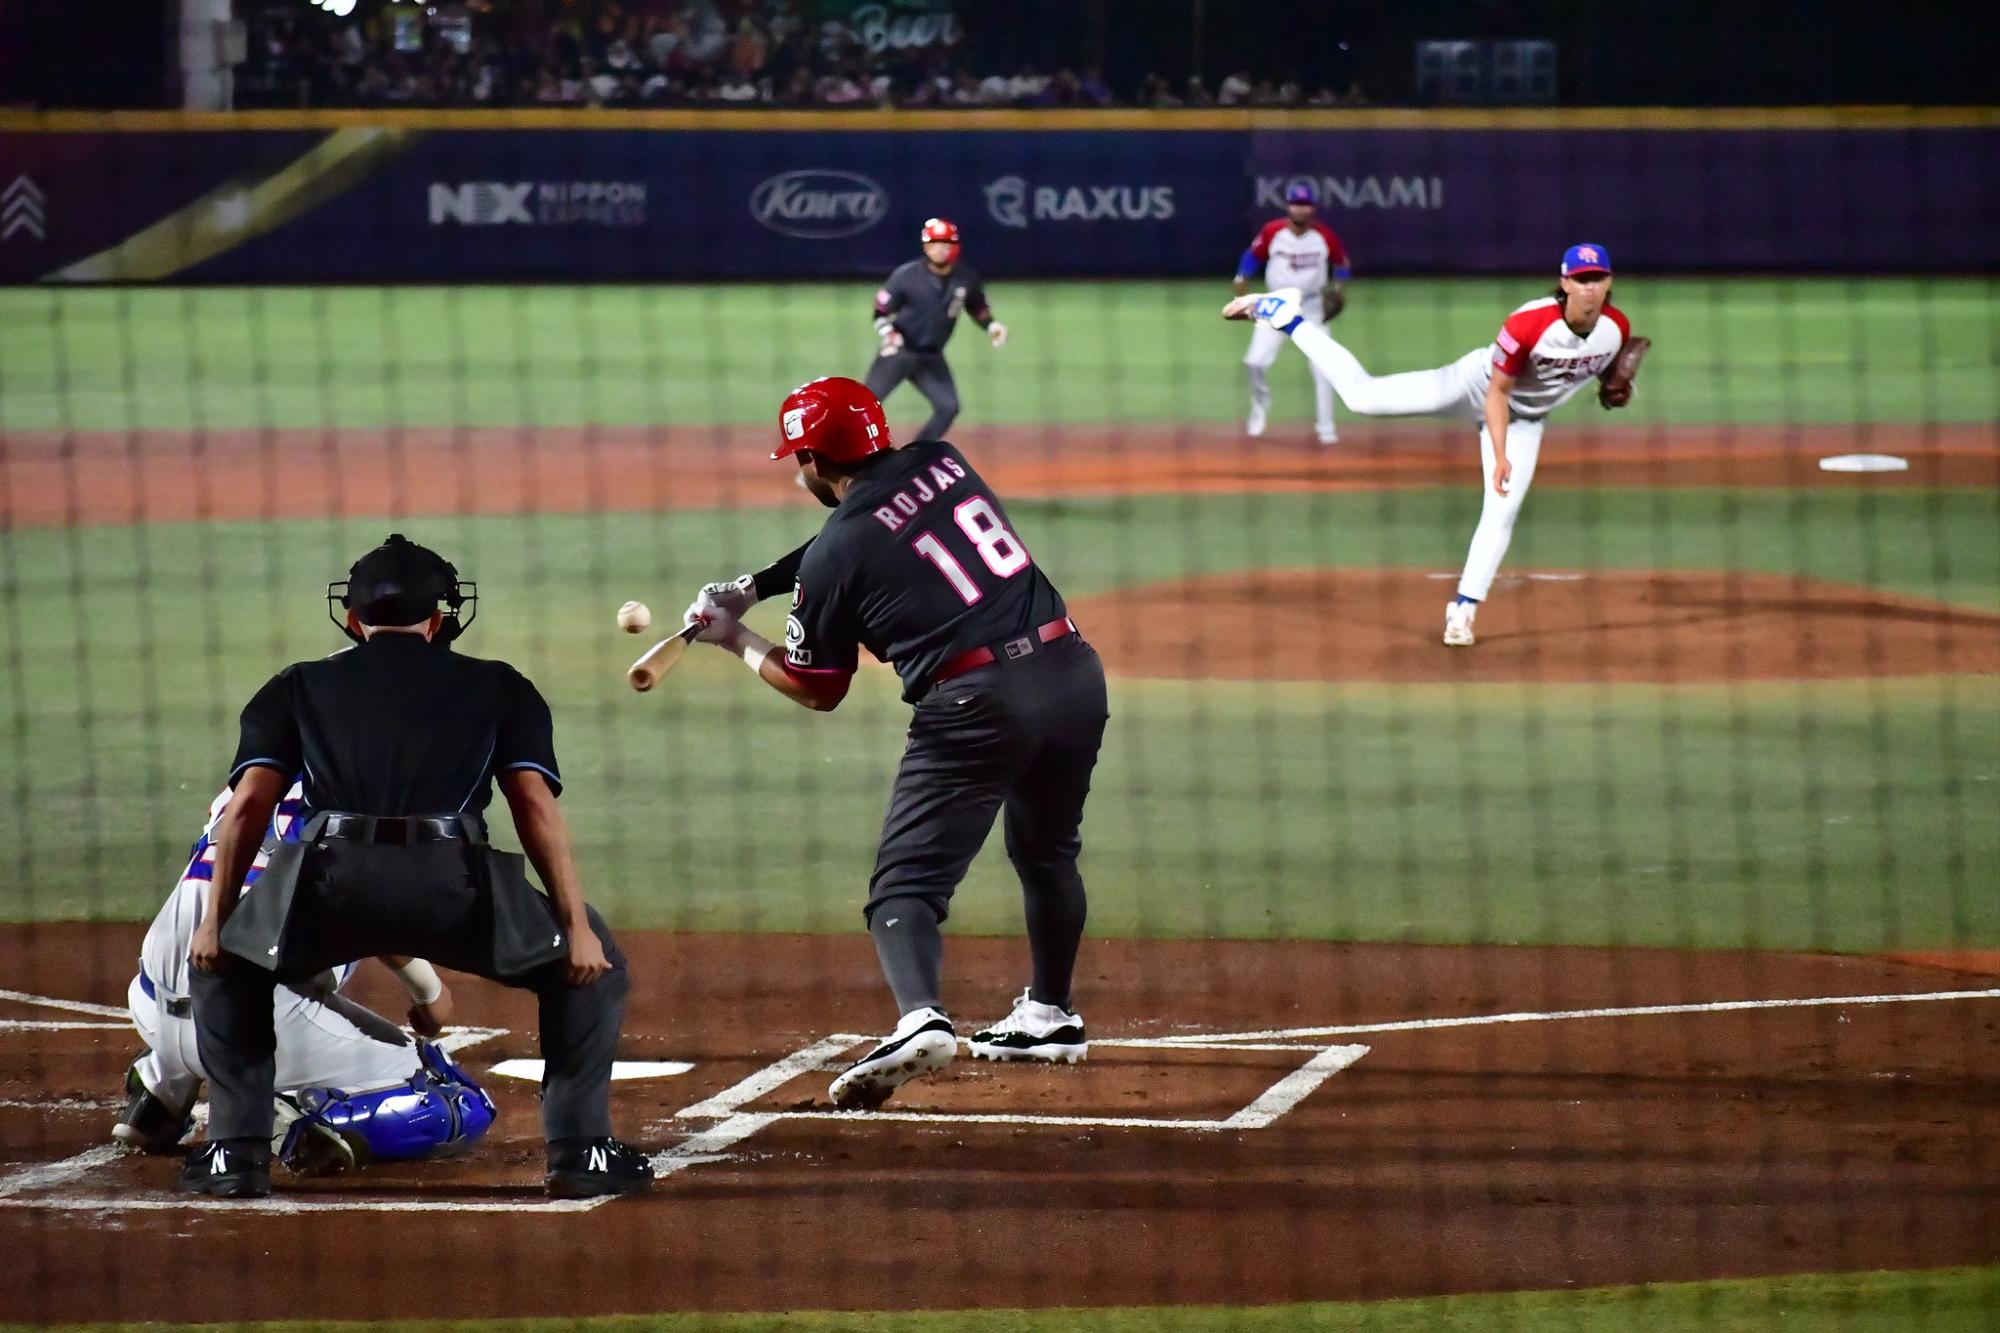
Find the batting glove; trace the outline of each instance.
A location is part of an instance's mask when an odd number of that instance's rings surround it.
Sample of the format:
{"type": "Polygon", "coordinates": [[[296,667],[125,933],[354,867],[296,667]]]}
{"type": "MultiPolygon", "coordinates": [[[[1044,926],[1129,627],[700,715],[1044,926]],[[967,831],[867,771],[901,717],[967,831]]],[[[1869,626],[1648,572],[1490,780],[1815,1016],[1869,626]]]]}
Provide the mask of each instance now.
{"type": "Polygon", "coordinates": [[[739,619],[759,600],[753,575],[747,574],[726,582],[713,582],[701,587],[693,609],[704,616],[720,613],[739,619]]]}
{"type": "Polygon", "coordinates": [[[695,635],[695,642],[730,645],[743,627],[736,617],[720,611],[705,614],[698,611],[698,604],[690,606],[685,614],[684,624],[699,624],[703,627],[695,635]]]}
{"type": "Polygon", "coordinates": [[[903,334],[893,325],[883,321],[877,326],[881,341],[877,356],[890,356],[901,350],[904,344],[903,334]]]}
{"type": "Polygon", "coordinates": [[[992,345],[997,348],[1005,344],[1009,335],[1007,327],[1001,321],[994,320],[988,323],[986,331],[992,345]]]}

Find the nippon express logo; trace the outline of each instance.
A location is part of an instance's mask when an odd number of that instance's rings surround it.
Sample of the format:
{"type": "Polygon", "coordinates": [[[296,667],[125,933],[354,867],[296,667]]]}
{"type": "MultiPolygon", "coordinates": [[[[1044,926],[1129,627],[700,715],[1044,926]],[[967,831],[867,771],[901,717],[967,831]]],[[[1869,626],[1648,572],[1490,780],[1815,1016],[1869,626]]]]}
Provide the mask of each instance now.
{"type": "Polygon", "coordinates": [[[429,186],[428,209],[430,225],[493,226],[516,225],[545,226],[576,225],[607,226],[640,226],[646,222],[647,186],[641,181],[480,181],[455,183],[434,182],[429,186]]]}
{"type": "Polygon", "coordinates": [[[861,174],[841,171],[806,169],[781,173],[760,183],[750,194],[749,211],[759,224],[782,235],[806,239],[835,239],[860,234],[880,222],[888,213],[889,195],[879,183],[861,174]]]}
{"type": "Polygon", "coordinates": [[[1176,205],[1173,186],[1032,186],[1021,176],[1006,176],[983,186],[989,214],[1001,226],[1024,229],[1036,222],[1125,222],[1167,221],[1175,217],[1176,205]]]}

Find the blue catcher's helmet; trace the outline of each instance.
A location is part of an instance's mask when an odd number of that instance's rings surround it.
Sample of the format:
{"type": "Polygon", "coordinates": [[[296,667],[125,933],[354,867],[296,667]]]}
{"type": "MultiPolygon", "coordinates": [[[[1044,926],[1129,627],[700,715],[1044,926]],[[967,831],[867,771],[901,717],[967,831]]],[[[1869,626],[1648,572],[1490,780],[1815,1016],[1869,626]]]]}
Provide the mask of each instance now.
{"type": "Polygon", "coordinates": [[[464,1151],[485,1134],[497,1116],[497,1107],[489,1095],[437,1045],[426,1041],[418,1045],[422,1068],[405,1083],[354,1095],[329,1086],[301,1088],[295,1100],[303,1114],[290,1126],[280,1152],[281,1160],[296,1167],[314,1136],[335,1135],[347,1145],[356,1164],[372,1160],[409,1160],[464,1151]]]}

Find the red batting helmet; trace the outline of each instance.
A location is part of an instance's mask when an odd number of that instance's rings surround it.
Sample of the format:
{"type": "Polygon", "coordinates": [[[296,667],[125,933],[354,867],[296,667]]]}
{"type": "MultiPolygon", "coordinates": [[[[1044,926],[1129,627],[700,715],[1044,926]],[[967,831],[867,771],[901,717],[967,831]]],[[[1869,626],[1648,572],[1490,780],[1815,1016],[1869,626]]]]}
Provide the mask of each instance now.
{"type": "Polygon", "coordinates": [[[959,253],[960,243],[960,234],[956,225],[947,219],[939,217],[932,217],[923,224],[920,235],[920,242],[926,244],[937,242],[949,243],[952,247],[950,258],[954,261],[959,253]]]}
{"type": "Polygon", "coordinates": [[[836,462],[853,463],[873,453],[893,447],[882,404],[864,384],[843,376],[817,378],[798,387],[785,398],[780,413],[781,443],[770,459],[777,460],[804,450],[836,462]]]}

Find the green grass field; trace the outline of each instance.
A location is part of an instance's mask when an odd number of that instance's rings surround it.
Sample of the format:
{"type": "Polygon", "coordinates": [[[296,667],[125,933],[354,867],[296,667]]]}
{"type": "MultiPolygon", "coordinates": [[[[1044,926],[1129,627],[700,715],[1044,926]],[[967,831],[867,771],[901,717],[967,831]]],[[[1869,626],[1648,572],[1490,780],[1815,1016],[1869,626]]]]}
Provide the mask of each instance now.
{"type": "Polygon", "coordinates": [[[1604,1288],[1570,1292],[1484,1294],[1361,1304],[1323,1303],[1244,1308],[1207,1307],[1103,1309],[973,1310],[915,1313],[782,1313],[462,1322],[392,1321],[368,1325],[332,1322],[207,1325],[76,1325],[76,1333],[119,1333],[138,1328],[173,1333],[202,1328],[248,1333],[334,1333],[366,1326],[401,1333],[471,1333],[492,1328],[507,1333],[886,1333],[1623,1333],[1638,1328],[1654,1333],[1896,1333],[1919,1327],[1929,1333],[1982,1333],[2000,1299],[2000,1267],[1902,1273],[1869,1273],[1604,1288]]]}
{"type": "MultiPolygon", "coordinates": [[[[2000,679],[1961,676],[1894,681],[1726,686],[1335,686],[1120,679],[1085,833],[1096,935],[1627,944],[1846,950],[2000,946],[2000,679]]],[[[870,350],[863,284],[790,287],[0,291],[0,431],[734,423],[766,420],[777,392],[812,374],[863,368],[870,350]]],[[[693,930],[854,931],[906,712],[887,673],[867,673],[833,718],[812,718],[757,687],[720,654],[695,653],[665,690],[640,699],[619,678],[639,642],[610,630],[610,609],[640,588],[666,616],[702,581],[751,568],[809,535],[813,516],[797,509],[395,520],[482,582],[481,614],[464,650],[516,661],[551,698],[586,884],[615,924],[693,930]]],[[[389,526],[375,519],[0,530],[0,844],[12,853],[0,920],[145,919],[167,889],[235,748],[235,710],[278,665],[339,647],[319,593],[389,526]]],[[[1990,423],[2000,419],[2000,279],[1652,280],[1630,277],[1617,297],[1658,346],[1629,424],[1990,423]]],[[[1531,500],[1509,566],[1795,573],[2000,614],[2000,495],[1972,490],[1546,490],[1531,500]]],[[[1141,581],[1290,567],[1455,569],[1480,504],[1471,477],[1464,486],[1377,493],[1017,501],[1015,523],[1066,592],[1079,598],[1141,581]]],[[[1241,413],[1241,328],[1213,319],[1224,284],[1033,284],[994,289],[1015,342],[995,353],[963,333],[955,359],[969,422],[1233,422],[1241,413]]],[[[1246,1311],[869,1316],[890,1329],[1525,1328],[1881,1329],[1990,1327],[1996,1276],[1988,1270],[1246,1311]]],[[[1363,281],[1339,329],[1374,370],[1423,369],[1481,343],[1540,280],[1363,281]]],[[[955,901],[953,931],[1017,932],[1020,901],[996,839],[955,901]]],[[[1288,354],[1275,380],[1281,416],[1310,420],[1304,363],[1288,354]]],[[[747,1318],[666,1321],[665,1328],[762,1329],[747,1318]]],[[[908,392],[892,404],[899,428],[922,419],[908,392]]]]}
{"type": "MultiPolygon", "coordinates": [[[[1865,949],[2000,942],[2000,901],[1974,887],[2000,877],[2000,822],[1992,819],[2000,689],[1990,677],[1874,685],[1568,689],[1343,687],[1123,681],[1088,829],[1094,929],[1106,933],[1727,944],[1865,949]]],[[[757,421],[778,386],[868,351],[855,292],[837,287],[9,291],[0,294],[0,423],[12,428],[757,421]]],[[[905,714],[886,675],[868,677],[835,719],[807,718],[699,654],[664,693],[640,701],[618,682],[635,642],[609,632],[607,608],[644,587],[667,615],[678,590],[758,564],[812,530],[797,510],[410,520],[484,584],[484,613],[465,648],[518,661],[553,700],[587,876],[615,920],[688,929],[851,929],[905,714]],[[731,810],[795,809],[803,791],[820,817],[762,828],[719,864],[695,857],[693,832],[731,810]],[[614,792],[662,793],[640,806],[614,792]]],[[[384,528],[363,520],[18,530],[1,537],[9,682],[0,720],[18,756],[0,826],[23,871],[0,890],[0,918],[145,917],[227,765],[236,707],[276,665],[337,647],[317,592],[384,528]]],[[[1618,297],[1658,340],[1638,421],[1984,421],[2000,415],[1988,330],[2000,323],[2000,280],[1649,281],[1633,278],[1618,297]]],[[[1512,567],[1736,569],[1794,573],[2000,612],[2000,505],[1982,492],[1542,490],[1508,558],[1512,567]]],[[[1277,566],[1455,568],[1478,509],[1470,486],[1354,495],[1170,497],[1016,503],[1015,521],[1073,597],[1140,581],[1277,566]]],[[[1017,340],[998,354],[967,337],[958,359],[971,421],[1232,420],[1241,409],[1239,327],[1211,318],[1221,292],[1206,284],[1039,284],[997,290],[1017,340]]],[[[1341,330],[1377,366],[1422,366],[1477,343],[1536,282],[1398,280],[1361,285],[1341,330]]],[[[983,857],[957,906],[960,929],[1015,930],[1018,907],[1003,857],[983,857]]],[[[1311,403],[1301,357],[1284,359],[1277,400],[1303,419],[1311,403]]]]}
{"type": "MultiPolygon", "coordinates": [[[[0,290],[0,429],[155,429],[763,422],[781,390],[817,374],[861,372],[873,351],[866,283],[711,287],[0,290]]],[[[2000,416],[1992,334],[2000,307],[2000,279],[1654,279],[1622,278],[1614,299],[1657,345],[1627,422],[1803,423],[1863,421],[1991,422],[2000,416]]],[[[991,295],[1014,340],[997,352],[962,330],[954,364],[970,420],[1010,423],[1233,421],[1243,412],[1239,359],[1246,332],[1215,317],[1229,292],[1223,281],[998,284],[991,295]]],[[[1544,278],[1358,281],[1337,330],[1374,372],[1429,369],[1491,339],[1508,310],[1547,291],[1544,278]]],[[[1310,418],[1303,359],[1287,355],[1276,372],[1279,412],[1310,418]]],[[[897,400],[896,424],[921,422],[919,404],[897,400]]]]}

